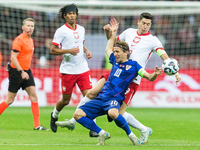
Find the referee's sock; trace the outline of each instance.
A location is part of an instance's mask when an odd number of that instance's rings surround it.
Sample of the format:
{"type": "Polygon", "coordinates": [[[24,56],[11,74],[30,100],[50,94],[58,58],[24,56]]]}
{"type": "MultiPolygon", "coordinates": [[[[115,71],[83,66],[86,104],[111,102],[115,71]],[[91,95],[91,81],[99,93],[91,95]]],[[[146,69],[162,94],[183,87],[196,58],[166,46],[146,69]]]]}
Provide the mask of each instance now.
{"type": "Polygon", "coordinates": [[[9,105],[5,103],[7,102],[4,101],[0,103],[0,116],[9,105]]]}
{"type": "Polygon", "coordinates": [[[39,114],[39,107],[38,102],[31,102],[31,108],[33,116],[34,122],[34,127],[36,128],[40,125],[39,114]]]}

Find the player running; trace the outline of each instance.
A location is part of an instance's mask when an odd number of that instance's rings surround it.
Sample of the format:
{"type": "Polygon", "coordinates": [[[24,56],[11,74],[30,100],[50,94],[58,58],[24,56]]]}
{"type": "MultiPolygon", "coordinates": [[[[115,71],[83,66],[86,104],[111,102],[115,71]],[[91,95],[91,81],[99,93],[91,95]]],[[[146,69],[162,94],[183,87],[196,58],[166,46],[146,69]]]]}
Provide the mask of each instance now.
{"type": "Polygon", "coordinates": [[[62,74],[61,79],[62,94],[62,98],[58,101],[52,113],[51,112],[51,117],[50,126],[52,131],[55,132],[57,131],[57,126],[55,123],[58,119],[59,115],[61,111],[65,106],[69,104],[71,98],[72,90],[77,83],[84,97],[88,90],[92,88],[92,85],[90,77],[90,73],[88,65],[84,55],[84,53],[89,60],[92,56],[92,55],[89,50],[85,47],[84,43],[85,39],[85,28],[75,23],[78,16],[78,9],[76,5],[74,4],[70,4],[72,5],[67,5],[61,8],[59,12],[61,17],[61,18],[65,20],[65,24],[56,30],[52,43],[50,50],[50,53],[54,55],[63,55],[63,59],[60,66],[60,73],[62,74]]]}

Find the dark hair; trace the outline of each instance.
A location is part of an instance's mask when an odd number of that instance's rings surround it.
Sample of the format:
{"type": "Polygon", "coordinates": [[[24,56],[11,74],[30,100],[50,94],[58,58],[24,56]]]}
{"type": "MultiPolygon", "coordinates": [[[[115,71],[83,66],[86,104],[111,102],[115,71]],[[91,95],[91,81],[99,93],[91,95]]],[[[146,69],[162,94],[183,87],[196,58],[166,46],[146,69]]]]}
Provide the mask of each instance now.
{"type": "Polygon", "coordinates": [[[118,47],[122,49],[123,52],[128,52],[127,58],[129,59],[130,53],[129,52],[129,48],[128,44],[124,41],[118,41],[118,40],[114,43],[114,47],[118,47]]]}
{"type": "Polygon", "coordinates": [[[66,14],[65,10],[69,7],[75,7],[76,13],[78,18],[78,9],[76,5],[74,4],[68,4],[70,5],[66,5],[59,10],[59,14],[58,14],[60,18],[64,19],[65,21],[64,15],[66,14]]]}
{"type": "Polygon", "coordinates": [[[150,13],[144,12],[140,15],[140,19],[138,20],[142,20],[143,18],[150,19],[152,23],[153,17],[150,13]]]}

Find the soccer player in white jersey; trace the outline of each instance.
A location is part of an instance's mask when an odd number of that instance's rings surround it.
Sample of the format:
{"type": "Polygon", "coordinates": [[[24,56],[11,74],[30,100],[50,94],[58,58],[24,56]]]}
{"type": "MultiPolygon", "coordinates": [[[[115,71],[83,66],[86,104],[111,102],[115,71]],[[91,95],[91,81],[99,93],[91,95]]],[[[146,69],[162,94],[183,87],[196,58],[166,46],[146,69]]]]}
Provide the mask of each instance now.
{"type": "Polygon", "coordinates": [[[50,126],[52,131],[55,132],[57,131],[57,126],[55,123],[58,119],[60,113],[63,108],[64,107],[69,104],[72,92],[73,89],[76,84],[78,85],[84,97],[88,90],[92,88],[92,84],[91,82],[89,68],[86,60],[84,57],[84,53],[89,60],[92,56],[91,52],[86,48],[84,44],[85,32],[85,28],[75,23],[78,16],[78,9],[76,5],[75,4],[71,4],[65,6],[60,9],[59,14],[61,18],[65,20],[65,24],[56,30],[52,43],[50,50],[50,53],[54,55],[63,55],[63,59],[60,66],[60,73],[62,74],[61,79],[62,94],[62,98],[58,101],[52,113],[51,114],[51,119],[50,126]]]}
{"type": "MultiPolygon", "coordinates": [[[[167,54],[164,50],[162,45],[158,38],[152,35],[151,35],[149,30],[152,24],[152,22],[153,18],[151,14],[145,12],[141,14],[139,19],[138,22],[138,29],[135,29],[131,28],[127,29],[119,35],[116,39],[118,40],[125,41],[128,43],[130,50],[130,59],[137,61],[144,69],[146,65],[152,54],[155,52],[164,60],[169,58],[167,54]]],[[[147,127],[141,123],[131,114],[125,111],[128,105],[131,101],[139,86],[141,79],[139,76],[131,83],[126,93],[124,102],[120,109],[120,115],[121,113],[129,125],[141,131],[140,140],[141,142],[146,143],[148,140],[149,134],[150,136],[153,132],[151,128],[147,127]]],[[[86,97],[83,98],[80,103],[82,104],[87,101],[93,99],[102,88],[104,84],[108,77],[108,73],[107,75],[103,75],[102,77],[92,89],[87,92],[86,97]]],[[[73,118],[69,121],[57,122],[56,124],[63,127],[67,127],[69,129],[73,129],[75,124],[75,122],[73,118]]],[[[104,26],[104,28],[105,32],[108,39],[110,38],[112,33],[110,31],[110,24],[108,24],[104,26]]],[[[181,78],[178,72],[175,76],[176,78],[176,83],[178,83],[181,79],[181,78]]]]}

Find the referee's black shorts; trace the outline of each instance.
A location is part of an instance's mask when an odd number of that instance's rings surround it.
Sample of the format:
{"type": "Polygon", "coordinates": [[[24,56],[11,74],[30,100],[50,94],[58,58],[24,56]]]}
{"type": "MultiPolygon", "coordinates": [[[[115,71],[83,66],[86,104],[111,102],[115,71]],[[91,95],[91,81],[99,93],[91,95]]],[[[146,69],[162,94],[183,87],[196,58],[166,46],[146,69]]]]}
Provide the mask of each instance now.
{"type": "Polygon", "coordinates": [[[32,72],[29,68],[29,70],[23,70],[28,73],[29,77],[29,79],[28,80],[22,79],[21,74],[16,70],[18,69],[10,67],[9,70],[9,84],[8,91],[15,93],[17,93],[17,92],[21,87],[24,91],[24,89],[30,86],[35,86],[35,84],[32,72]]]}

